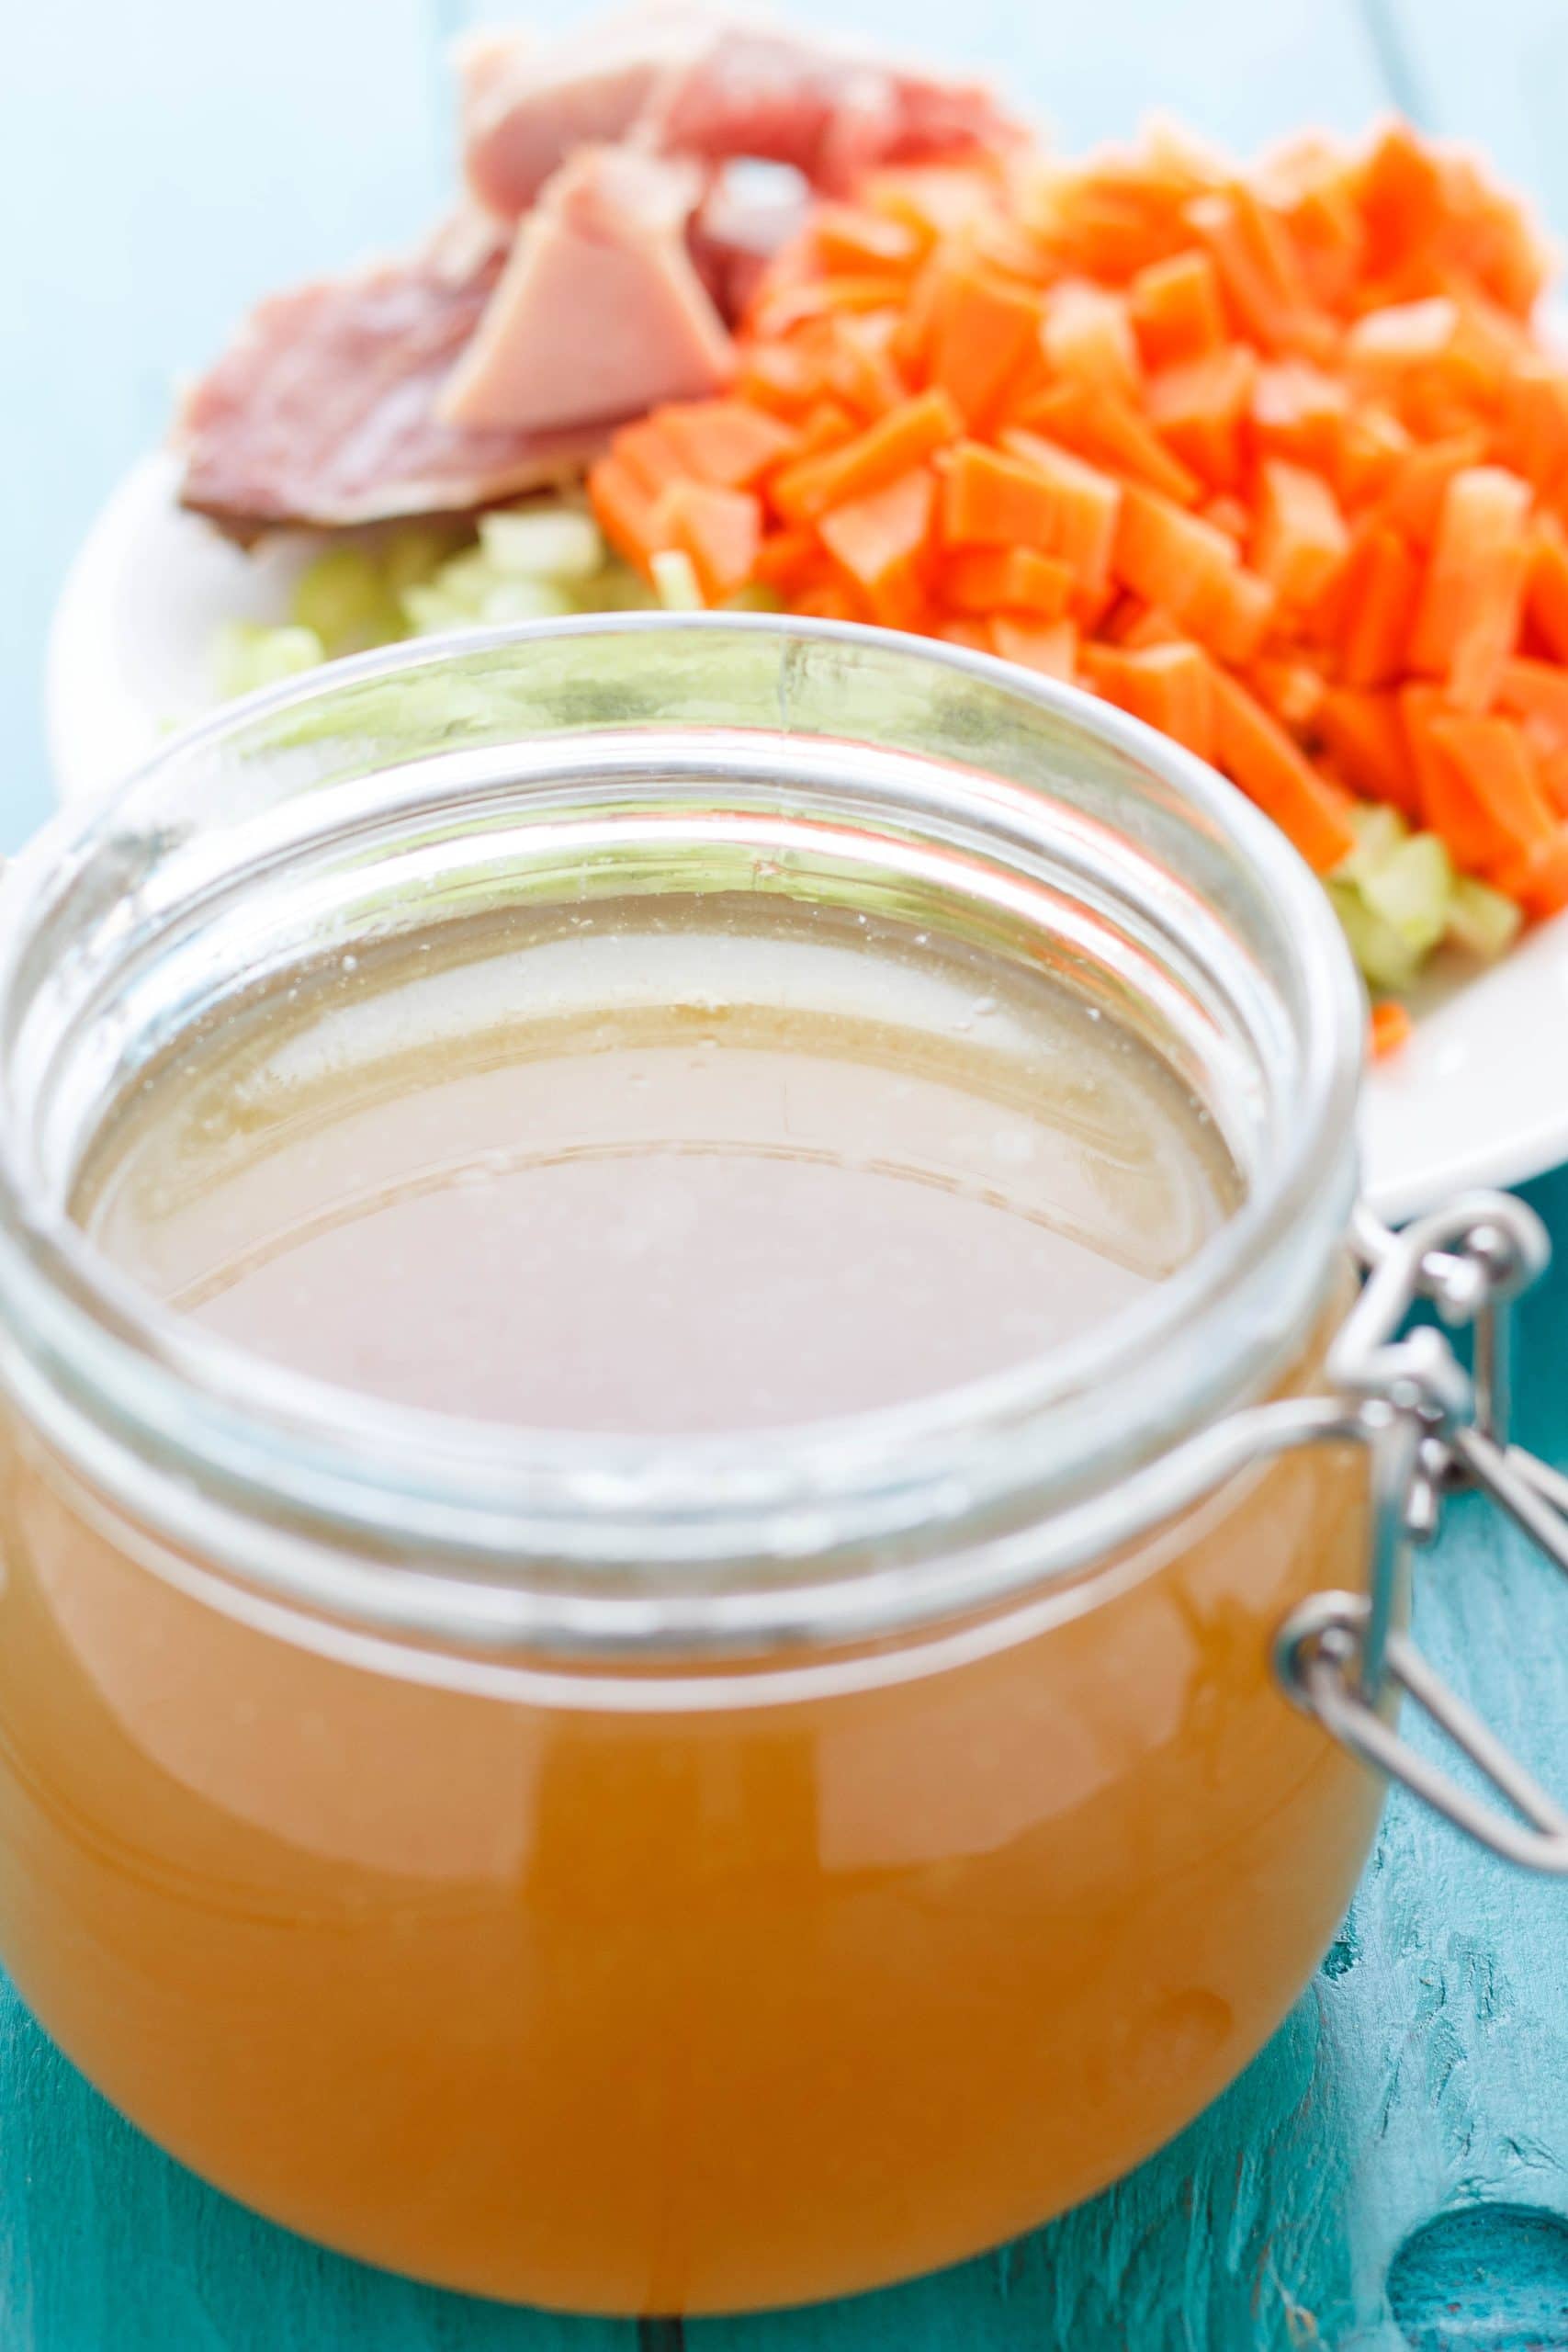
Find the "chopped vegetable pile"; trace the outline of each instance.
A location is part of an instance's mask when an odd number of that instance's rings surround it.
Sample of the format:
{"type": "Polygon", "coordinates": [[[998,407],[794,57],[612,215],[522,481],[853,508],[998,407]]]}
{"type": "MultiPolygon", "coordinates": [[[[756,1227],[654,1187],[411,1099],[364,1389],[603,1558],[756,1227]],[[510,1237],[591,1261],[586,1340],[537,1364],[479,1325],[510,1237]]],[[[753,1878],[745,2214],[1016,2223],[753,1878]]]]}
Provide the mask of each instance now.
{"type": "Polygon", "coordinates": [[[1471,162],[1395,125],[1360,152],[1306,138],[1244,173],[1170,130],[1151,131],[1139,150],[1070,168],[998,161],[871,175],[854,201],[818,205],[806,235],[770,268],[742,325],[737,379],[727,398],[662,410],[622,431],[590,476],[594,509],[611,542],[650,581],[682,558],[705,605],[765,586],[793,610],[927,632],[1082,683],[1212,760],[1269,812],[1325,876],[1372,984],[1403,988],[1441,939],[1495,954],[1520,922],[1568,905],[1568,372],[1530,325],[1543,262],[1523,215],[1471,162]]]}
{"type": "Polygon", "coordinates": [[[331,659],[414,636],[589,612],[655,606],[660,599],[634,569],[610,552],[584,501],[564,494],[514,508],[497,508],[481,517],[476,541],[458,526],[416,523],[330,547],[309,565],[297,583],[288,625],[230,624],[219,634],[218,691],[226,695],[248,692],[331,659]]]}
{"type": "MultiPolygon", "coordinates": [[[[1243,172],[1173,130],[1072,168],[1019,153],[868,174],[852,200],[818,201],[804,233],[765,273],[739,334],[737,378],[724,397],[663,408],[621,430],[589,476],[591,504],[570,492],[485,514],[478,526],[420,523],[328,549],[303,576],[288,627],[225,631],[220,683],[234,693],[337,654],[414,633],[605,608],[772,606],[932,634],[1088,686],[1214,763],[1267,810],[1323,876],[1373,989],[1405,991],[1438,944],[1495,957],[1525,922],[1568,907],[1568,369],[1531,324],[1544,264],[1525,216],[1470,160],[1393,125],[1358,152],[1304,138],[1243,172]]],[[[1373,1027],[1379,1046],[1396,1045],[1407,1025],[1392,1008],[1373,1027]]]]}

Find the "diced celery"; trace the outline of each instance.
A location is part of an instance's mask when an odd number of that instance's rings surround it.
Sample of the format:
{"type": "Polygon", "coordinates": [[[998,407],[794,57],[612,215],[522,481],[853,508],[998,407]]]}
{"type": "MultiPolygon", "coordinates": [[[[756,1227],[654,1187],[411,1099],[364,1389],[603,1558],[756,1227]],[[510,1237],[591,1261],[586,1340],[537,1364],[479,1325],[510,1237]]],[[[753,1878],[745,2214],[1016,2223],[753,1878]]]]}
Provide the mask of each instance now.
{"type": "Polygon", "coordinates": [[[1408,829],[1401,813],[1389,805],[1373,802],[1359,802],[1351,810],[1350,822],[1356,836],[1356,846],[1336,870],[1335,878],[1354,882],[1383,861],[1405,840],[1408,829]]]}
{"type": "Polygon", "coordinates": [[[528,510],[501,510],[482,516],[479,526],[480,544],[494,571],[504,575],[568,582],[586,580],[599,571],[604,560],[604,544],[595,523],[586,514],[556,507],[537,507],[528,510]]]}
{"type": "Polygon", "coordinates": [[[473,626],[476,616],[470,605],[453,597],[441,585],[415,583],[404,591],[401,602],[409,628],[418,635],[438,634],[473,626]]]}
{"type": "Polygon", "coordinates": [[[466,612],[469,618],[477,620],[482,613],[485,600],[498,578],[482,548],[476,546],[462,552],[438,569],[430,584],[453,605],[466,612]]]}
{"type": "Polygon", "coordinates": [[[432,582],[443,565],[461,549],[468,535],[465,525],[427,521],[401,524],[390,530],[378,549],[379,561],[390,594],[400,599],[409,588],[432,582]]]}
{"type": "Polygon", "coordinates": [[[575,585],[574,599],[577,609],[583,612],[615,612],[655,609],[659,601],[646,581],[628,565],[613,560],[590,580],[575,585]]]}
{"type": "Polygon", "coordinates": [[[1365,978],[1375,988],[1397,991],[1409,987],[1416,978],[1424,956],[1406,938],[1367,906],[1356,886],[1334,879],[1326,886],[1353,956],[1365,978]]]}
{"type": "Polygon", "coordinates": [[[667,550],[654,555],[651,564],[654,584],[660,605],[667,611],[686,612],[704,610],[704,600],[694,568],[689,556],[680,550],[667,550]]]}
{"type": "Polygon", "coordinates": [[[481,616],[489,626],[559,616],[576,610],[570,596],[553,582],[541,578],[520,577],[498,580],[486,594],[481,616]]]}
{"type": "Polygon", "coordinates": [[[291,619],[295,625],[312,631],[330,658],[394,640],[404,633],[403,616],[377,560],[363,547],[346,545],[329,548],[312,561],[297,582],[291,602],[291,619]]]}
{"type": "Polygon", "coordinates": [[[1445,933],[1454,877],[1446,846],[1433,832],[1423,832],[1409,836],[1386,856],[1359,876],[1356,886],[1366,908],[1396,932],[1417,955],[1425,955],[1438,944],[1445,933]]]}
{"type": "Polygon", "coordinates": [[[310,628],[297,624],[274,627],[248,622],[230,622],[219,628],[214,650],[217,690],[221,697],[236,696],[310,669],[323,661],[326,653],[321,639],[310,628]]]}
{"type": "Polygon", "coordinates": [[[1455,882],[1447,912],[1447,936],[1451,943],[1467,953],[1485,960],[1495,960],[1511,945],[1522,924],[1520,907],[1501,893],[1471,877],[1461,876],[1455,882]]]}

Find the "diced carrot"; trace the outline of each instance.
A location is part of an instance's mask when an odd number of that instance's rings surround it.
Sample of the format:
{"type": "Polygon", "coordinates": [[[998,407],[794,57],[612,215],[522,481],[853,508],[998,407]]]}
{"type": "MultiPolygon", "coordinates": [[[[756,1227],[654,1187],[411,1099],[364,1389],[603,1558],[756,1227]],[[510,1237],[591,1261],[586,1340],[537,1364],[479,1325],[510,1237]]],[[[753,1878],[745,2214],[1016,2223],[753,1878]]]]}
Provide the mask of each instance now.
{"type": "Polygon", "coordinates": [[[1245,665],[1257,655],[1274,616],[1276,597],[1271,587],[1236,562],[1228,568],[1195,581],[1181,616],[1191,634],[1223,661],[1245,665]]]}
{"type": "Polygon", "coordinates": [[[1399,702],[1393,694],[1330,687],[1324,692],[1314,718],[1314,727],[1342,779],[1360,797],[1392,804],[1412,820],[1420,820],[1422,809],[1417,780],[1399,702]]]}
{"type": "Polygon", "coordinates": [[[1174,620],[1226,660],[1247,661],[1258,651],[1272,609],[1273,596],[1268,585],[1243,572],[1232,542],[1213,527],[1148,492],[1130,487],[1124,495],[1113,557],[1116,578],[1148,604],[1167,610],[1174,620]]]}
{"type": "Polygon", "coordinates": [[[1138,648],[1084,647],[1081,658],[1085,674],[1099,694],[1171,737],[1206,761],[1213,755],[1213,708],[1211,664],[1196,646],[1180,642],[1138,648]]]}
{"type": "Polygon", "coordinates": [[[1128,289],[1129,313],[1145,366],[1153,370],[1201,356],[1223,346],[1228,336],[1217,275],[1207,253],[1190,251],[1150,265],[1134,277],[1128,289]]]}
{"type": "Polygon", "coordinates": [[[1309,362],[1299,358],[1286,358],[1259,367],[1251,392],[1250,413],[1256,445],[1264,455],[1281,458],[1331,478],[1337,467],[1351,400],[1345,383],[1309,362]]]}
{"type": "Polygon", "coordinates": [[[1201,488],[1196,477],[1173,456],[1129,401],[1111,389],[1096,390],[1081,382],[1065,382],[1054,386],[1021,409],[1010,410],[1011,422],[1062,444],[1101,466],[1160,492],[1179,504],[1192,504],[1201,488]]]}
{"type": "Polygon", "coordinates": [[[1553,361],[1527,352],[1516,359],[1503,392],[1503,413],[1498,434],[1500,460],[1528,480],[1541,496],[1560,495],[1568,468],[1568,372],[1553,361]]]}
{"type": "Polygon", "coordinates": [[[1247,345],[1237,344],[1164,369],[1150,380],[1145,406],[1151,422],[1170,450],[1189,468],[1214,489],[1229,492],[1240,483],[1242,464],[1241,426],[1249,406],[1258,362],[1247,345]]]}
{"type": "Polygon", "coordinates": [[[658,419],[650,418],[622,429],[615,437],[611,452],[651,497],[671,484],[686,478],[691,469],[676,438],[658,419]]]}
{"type": "Polygon", "coordinates": [[[1212,671],[1215,763],[1280,827],[1313,869],[1325,873],[1342,862],[1356,845],[1340,797],[1318,776],[1287,734],[1238,680],[1220,668],[1212,671]]]}
{"type": "Polygon", "coordinates": [[[661,409],[653,420],[693,477],[727,488],[749,489],[773,466],[797,449],[797,435],[784,424],[738,401],[727,400],[661,409]]]}
{"type": "Polygon", "coordinates": [[[962,423],[949,397],[938,388],[906,401],[842,447],[788,467],[773,479],[773,501],[787,522],[815,520],[836,505],[881,487],[958,437],[962,423]]]}
{"type": "Polygon", "coordinates": [[[1075,575],[1066,563],[1026,546],[969,548],[949,556],[942,568],[940,585],[942,602],[959,612],[983,614],[1007,609],[1053,621],[1066,614],[1075,575]]]}
{"type": "Polygon", "coordinates": [[[931,539],[936,492],[935,480],[929,469],[921,465],[857,499],[839,504],[822,518],[818,527],[824,545],[859,587],[877,620],[890,627],[909,627],[926,604],[922,561],[931,539]]]}
{"type": "Polygon", "coordinates": [[[751,577],[761,537],[761,506],[755,495],[694,481],[674,482],[659,496],[650,526],[660,546],[681,549],[690,558],[706,604],[719,605],[737,593],[751,577]]]}
{"type": "Polygon", "coordinates": [[[1514,899],[1532,920],[1546,920],[1568,907],[1568,826],[1559,820],[1552,835],[1530,844],[1500,863],[1488,877],[1497,888],[1514,899]]]}
{"type": "Polygon", "coordinates": [[[1245,503],[1232,492],[1221,492],[1204,503],[1199,511],[1202,519],[1234,541],[1238,550],[1245,545],[1252,531],[1252,515],[1245,503]]]}
{"type": "Polygon", "coordinates": [[[1336,471],[1337,486],[1343,502],[1352,510],[1387,492],[1398,469],[1412,448],[1412,435],[1393,413],[1374,402],[1360,402],[1348,413],[1342,424],[1336,471]]]}
{"type": "Polygon", "coordinates": [[[613,453],[599,459],[589,473],[589,494],[596,520],[614,548],[646,573],[656,548],[650,535],[653,503],[644,483],[634,474],[625,459],[613,453]]]}
{"type": "Polygon", "coordinates": [[[1349,535],[1333,493],[1319,476],[1280,458],[1269,458],[1260,468],[1257,522],[1251,549],[1252,568],[1273,586],[1282,605],[1303,608],[1319,597],[1347,560],[1349,535]]]}
{"type": "Polygon", "coordinates": [[[814,208],[809,225],[810,241],[819,265],[829,274],[874,274],[912,269],[921,257],[925,242],[906,223],[864,207],[843,203],[822,203],[814,208]]]}
{"type": "Polygon", "coordinates": [[[864,599],[856,594],[847,581],[829,580],[803,591],[794,601],[794,609],[802,616],[840,621],[863,623],[871,618],[864,599]]]}
{"type": "Polygon", "coordinates": [[[1298,740],[1309,730],[1324,698],[1325,684],[1322,672],[1304,659],[1276,656],[1255,660],[1247,673],[1247,682],[1266,706],[1298,740]]]}
{"type": "Polygon", "coordinates": [[[1520,725],[1506,718],[1451,714],[1430,719],[1427,732],[1437,759],[1422,779],[1424,820],[1444,839],[1460,865],[1486,875],[1526,853],[1557,831],[1558,820],[1540,786],[1532,756],[1520,725]]]}
{"type": "Polygon", "coordinates": [[[1431,545],[1450,483],[1459,472],[1483,462],[1487,449],[1487,435],[1472,429],[1436,443],[1415,447],[1397,466],[1376,508],[1376,519],[1401,531],[1422,549],[1431,545]]]}
{"type": "Polygon", "coordinates": [[[1529,622],[1556,659],[1568,662],[1568,544],[1560,531],[1538,522],[1531,548],[1527,586],[1527,609],[1529,622]]]}
{"type": "Polygon", "coordinates": [[[1375,275],[1390,271],[1412,251],[1429,242],[1439,225],[1444,207],[1441,166],[1410,125],[1394,121],[1382,131],[1362,166],[1359,202],[1367,236],[1369,270],[1375,275]]]}
{"type": "Polygon", "coordinates": [[[1513,715],[1540,723],[1559,744],[1568,748],[1568,671],[1552,662],[1517,657],[1504,663],[1499,682],[1497,700],[1513,715]]]}
{"type": "Polygon", "coordinates": [[[927,381],[945,390],[970,428],[984,419],[1000,399],[1029,350],[1038,343],[1043,314],[1039,295],[1015,286],[962,257],[943,272],[935,302],[928,347],[927,381]]]}
{"type": "Polygon", "coordinates": [[[1064,559],[1074,571],[1083,596],[1090,601],[1101,597],[1110,584],[1111,558],[1122,493],[1122,484],[1071,453],[1023,428],[1005,428],[1000,437],[1005,450],[1041,474],[1056,500],[1057,516],[1054,542],[1044,550],[1064,559]]]}
{"type": "Polygon", "coordinates": [[[1135,397],[1141,389],[1142,368],[1125,301],[1118,294],[1085,281],[1068,279],[1053,288],[1046,297],[1042,338],[1048,361],[1060,377],[1099,389],[1135,397]]]}
{"type": "Polygon", "coordinates": [[[1058,501],[1053,485],[1033,467],[976,442],[961,441],[944,472],[940,533],[948,548],[1007,548],[1021,546],[1050,553],[1058,537],[1058,501]]]}
{"type": "Polygon", "coordinates": [[[1009,614],[998,614],[988,622],[991,648],[999,656],[1071,684],[1076,679],[1078,633],[1074,622],[1065,619],[1051,623],[1037,622],[1009,614]]]}
{"type": "Polygon", "coordinates": [[[1124,600],[1127,616],[1117,631],[1117,641],[1131,650],[1167,644],[1190,642],[1170,616],[1156,606],[1145,604],[1139,599],[1131,597],[1124,600]]]}
{"type": "Polygon", "coordinates": [[[910,282],[903,308],[893,327],[888,355],[915,390],[926,388],[932,335],[948,277],[947,263],[940,251],[931,254],[910,282]]]}
{"type": "Polygon", "coordinates": [[[1397,1000],[1384,999],[1374,1003],[1371,1008],[1369,1035],[1371,1054],[1374,1059],[1384,1059],[1394,1054],[1407,1043],[1413,1032],[1414,1023],[1408,1008],[1397,1000]]]}
{"type": "Polygon", "coordinates": [[[1369,530],[1350,554],[1337,615],[1341,671],[1347,685],[1357,688],[1382,686],[1398,676],[1404,666],[1405,651],[1420,584],[1420,570],[1401,536],[1384,526],[1369,530]]]}
{"type": "MultiPolygon", "coordinates": [[[[1434,721],[1454,716],[1440,689],[1430,684],[1407,683],[1393,689],[1400,714],[1412,769],[1416,776],[1417,802],[1424,822],[1428,808],[1436,804],[1448,766],[1430,735],[1434,721]]],[[[1452,841],[1448,845],[1459,856],[1452,841]]]]}
{"type": "Polygon", "coordinates": [[[1341,157],[1325,158],[1324,168],[1290,196],[1280,206],[1310,295],[1318,305],[1337,311],[1351,299],[1365,262],[1365,240],[1349,174],[1341,157]]]}
{"type": "Polygon", "coordinates": [[[964,161],[903,167],[875,172],[861,186],[860,196],[869,209],[906,226],[927,248],[972,226],[997,199],[997,185],[993,173],[984,161],[964,161]]]}
{"type": "Polygon", "coordinates": [[[817,278],[764,291],[750,311],[748,324],[751,334],[765,340],[783,336],[807,321],[847,312],[897,311],[903,299],[903,279],[892,274],[878,273],[817,278]]]}
{"type": "Polygon", "coordinates": [[[1560,817],[1568,819],[1568,744],[1544,750],[1537,743],[1538,775],[1543,793],[1560,817]]]}
{"type": "Polygon", "coordinates": [[[1352,323],[1345,341],[1345,364],[1363,392],[1397,399],[1414,370],[1427,370],[1451,352],[1460,326],[1458,308],[1450,299],[1437,297],[1411,302],[1381,306],[1352,323]]]}
{"type": "Polygon", "coordinates": [[[1526,527],[1530,503],[1529,486],[1500,468],[1473,468],[1455,474],[1445,494],[1436,540],[1411,629],[1409,658],[1413,669],[1445,680],[1450,700],[1462,709],[1484,711],[1495,695],[1504,664],[1517,644],[1529,564],[1529,542],[1526,527]]]}
{"type": "Polygon", "coordinates": [[[822,549],[818,532],[808,526],[773,532],[762,539],[753,563],[753,579],[788,597],[797,588],[815,582],[822,569],[822,549]]]}
{"type": "Polygon", "coordinates": [[[846,317],[834,320],[828,335],[823,376],[831,392],[863,423],[876,420],[905,399],[907,388],[888,351],[891,322],[887,318],[846,317]]]}
{"type": "Polygon", "coordinates": [[[797,426],[792,465],[843,446],[854,437],[860,428],[854,416],[840,401],[822,398],[809,409],[797,426]]]}
{"type": "Polygon", "coordinates": [[[1244,184],[1236,183],[1225,190],[1195,198],[1187,207],[1187,218],[1212,255],[1226,296],[1249,334],[1268,351],[1320,351],[1327,340],[1325,322],[1314,310],[1298,258],[1280,218],[1244,184]]]}
{"type": "Polygon", "coordinates": [[[789,420],[802,415],[821,394],[820,372],[814,358],[791,342],[748,344],[742,350],[734,383],[734,395],[754,408],[789,420]]]}
{"type": "Polygon", "coordinates": [[[590,478],[593,504],[613,544],[645,570],[665,546],[689,553],[710,603],[755,582],[801,611],[917,628],[1088,684],[1224,767],[1325,870],[1348,851],[1353,792],[1438,831],[1456,861],[1541,913],[1568,901],[1568,368],[1530,323],[1540,251],[1519,209],[1465,157],[1397,127],[1359,156],[1324,133],[1295,141],[1244,175],[1170,130],[1076,169],[985,156],[869,174],[852,201],[820,202],[770,270],[738,334],[734,386],[721,398],[664,409],[619,433],[590,478]]]}

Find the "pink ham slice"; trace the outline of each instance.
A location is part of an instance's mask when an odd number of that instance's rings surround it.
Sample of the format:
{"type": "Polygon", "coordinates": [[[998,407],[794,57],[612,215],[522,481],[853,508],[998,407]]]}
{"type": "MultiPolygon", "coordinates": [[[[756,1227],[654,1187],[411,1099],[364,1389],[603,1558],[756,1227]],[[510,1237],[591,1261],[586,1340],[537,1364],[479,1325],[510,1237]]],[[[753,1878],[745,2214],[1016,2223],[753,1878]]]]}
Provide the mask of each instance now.
{"type": "Polygon", "coordinates": [[[638,135],[659,149],[712,161],[745,155],[792,166],[819,192],[845,194],[864,172],[878,165],[917,163],[974,148],[1004,146],[1019,134],[984,84],[950,81],[881,55],[742,20],[716,26],[699,54],[656,84],[637,127],[638,135]]]}
{"type": "Polygon", "coordinates": [[[186,458],[181,501],[245,537],[287,521],[335,526],[400,515],[474,509],[570,475],[596,455],[604,435],[580,422],[561,431],[478,430],[453,424],[437,413],[437,393],[471,340],[502,274],[504,253],[491,232],[482,238],[449,233],[412,257],[302,288],[266,301],[253,313],[233,345],[190,394],[177,429],[186,458]]]}
{"type": "Polygon", "coordinates": [[[667,0],[664,6],[637,7],[548,43],[523,32],[472,35],[458,51],[464,173],[472,198],[500,220],[514,221],[533,204],[558,167],[581,146],[617,142],[631,132],[668,74],[695,58],[712,37],[713,13],[698,0],[667,0]]]}
{"type": "Polygon", "coordinates": [[[789,201],[736,202],[726,164],[747,156],[793,167],[793,186],[840,189],[869,166],[1006,143],[1015,133],[986,91],[723,10],[714,0],[663,0],[554,43],[502,34],[470,43],[464,62],[465,171],[477,204],[416,255],[292,291],[261,306],[186,402],[178,431],[187,460],[182,499],[243,537],[291,521],[333,526],[488,505],[577,470],[598,452],[611,425],[662,401],[708,394],[725,382],[733,357],[726,327],[795,218],[789,201]]]}
{"type": "Polygon", "coordinates": [[[514,220],[533,203],[554,168],[581,142],[622,140],[711,161],[744,156],[790,164],[818,188],[840,193],[868,167],[1003,143],[1017,133],[984,85],[953,81],[874,52],[773,26],[694,0],[673,0],[549,45],[517,38],[509,65],[502,39],[492,36],[468,52],[464,119],[466,176],[473,197],[499,219],[514,220]]]}
{"type": "Polygon", "coordinates": [[[730,337],[687,247],[687,228],[705,191],[705,175],[696,165],[624,146],[583,149],[559,168],[517,232],[511,256],[477,330],[436,403],[442,420],[463,430],[535,432],[711,394],[727,381],[734,362],[730,337]]]}

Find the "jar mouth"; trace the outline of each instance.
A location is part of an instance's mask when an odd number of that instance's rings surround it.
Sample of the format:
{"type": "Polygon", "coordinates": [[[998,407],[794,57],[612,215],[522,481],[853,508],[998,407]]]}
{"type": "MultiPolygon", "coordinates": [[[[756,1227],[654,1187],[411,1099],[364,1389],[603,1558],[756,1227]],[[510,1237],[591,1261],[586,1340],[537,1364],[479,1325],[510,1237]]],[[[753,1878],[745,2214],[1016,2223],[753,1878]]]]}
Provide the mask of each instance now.
{"type": "MultiPolygon", "coordinates": [[[[1212,770],[1111,706],[968,650],[839,625],[753,616],[639,615],[543,623],[361,657],[233,705],[172,741],[97,813],[58,820],[9,866],[0,892],[0,1294],[10,1385],[43,1434],[140,1523],[316,1608],[460,1641],[617,1653],[846,1638],[953,1611],[957,1553],[1007,1555],[995,1581],[1036,1581],[1052,1549],[1042,1534],[1156,1464],[1179,1436],[1258,1392],[1303,1339],[1354,1194],[1353,1114],[1361,1057],[1361,997],[1325,896],[1280,833],[1212,770]],[[1141,1005],[1241,1125],[1247,1194],[1218,1231],[1145,1299],[1049,1353],[902,1404],[744,1433],[612,1437],[467,1421],[327,1385],[203,1330],[137,1287],[68,1216],[73,1172],[110,1102],[193,1013],[315,925],[344,945],[385,916],[389,876],[479,874],[489,825],[519,874],[519,848],[558,876],[584,846],[664,871],[778,841],[793,879],[875,870],[951,890],[958,869],[989,921],[1043,923],[1111,1001],[1141,1005]]],[[[988,1597],[970,1558],[963,1607],[988,1597]]]]}

